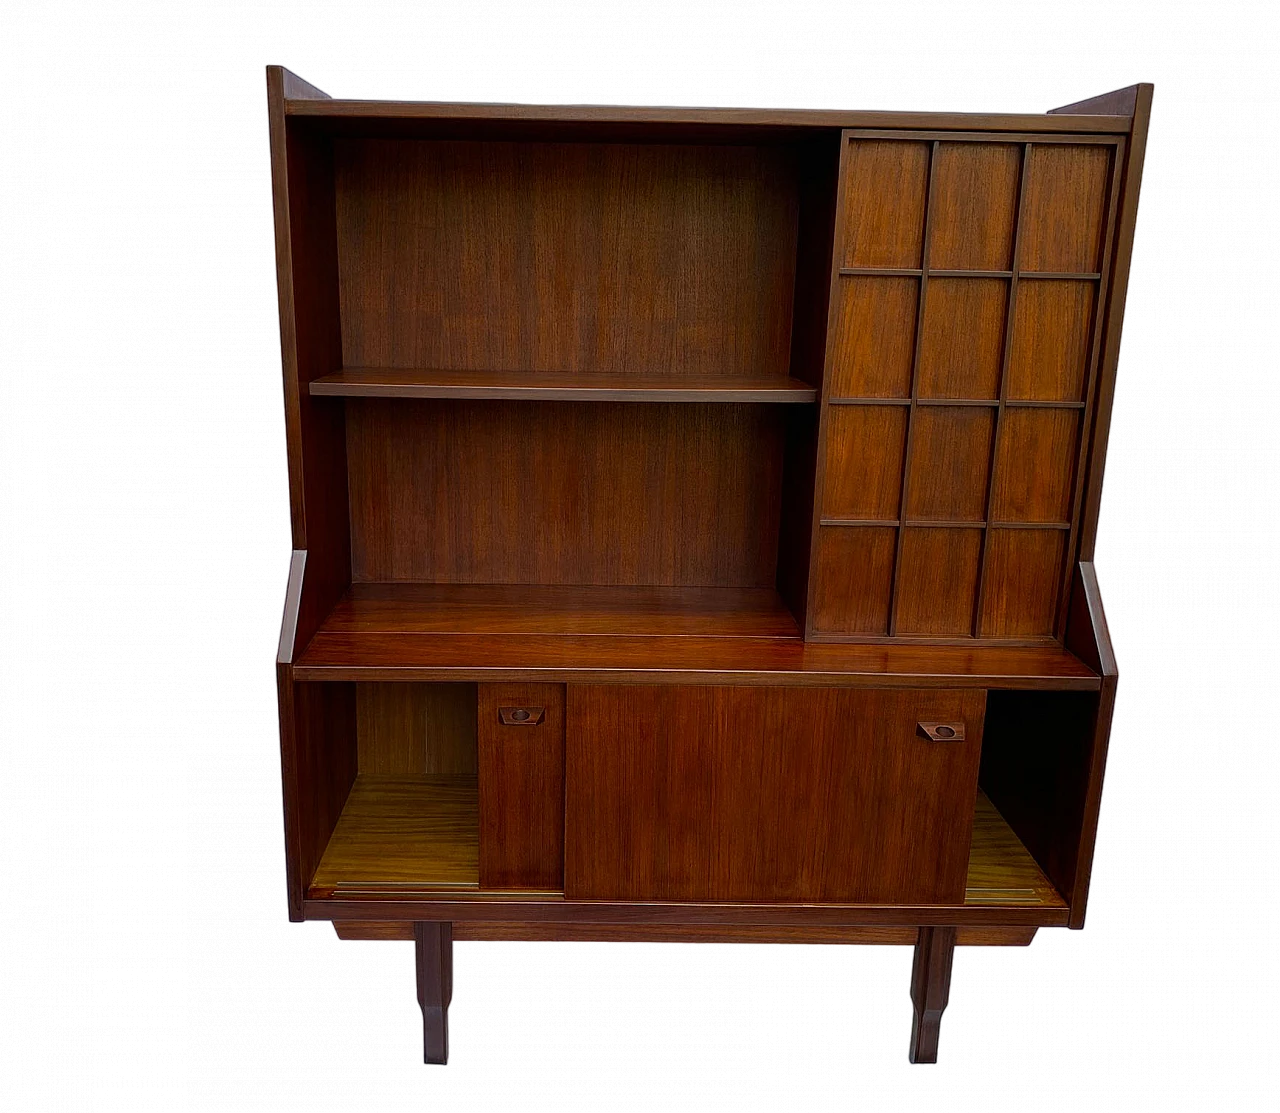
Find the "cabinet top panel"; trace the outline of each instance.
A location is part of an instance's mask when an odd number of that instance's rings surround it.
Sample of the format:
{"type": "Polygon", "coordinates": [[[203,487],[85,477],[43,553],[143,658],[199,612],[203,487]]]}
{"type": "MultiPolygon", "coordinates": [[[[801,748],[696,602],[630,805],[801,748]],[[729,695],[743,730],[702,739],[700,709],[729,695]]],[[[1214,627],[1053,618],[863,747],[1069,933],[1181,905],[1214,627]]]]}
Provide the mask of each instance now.
{"type": "Polygon", "coordinates": [[[898,128],[955,130],[1124,133],[1130,131],[1131,117],[1118,115],[977,113],[846,110],[506,104],[312,98],[285,98],[286,115],[336,119],[539,122],[577,124],[698,125],[716,127],[807,129],[898,128]]]}

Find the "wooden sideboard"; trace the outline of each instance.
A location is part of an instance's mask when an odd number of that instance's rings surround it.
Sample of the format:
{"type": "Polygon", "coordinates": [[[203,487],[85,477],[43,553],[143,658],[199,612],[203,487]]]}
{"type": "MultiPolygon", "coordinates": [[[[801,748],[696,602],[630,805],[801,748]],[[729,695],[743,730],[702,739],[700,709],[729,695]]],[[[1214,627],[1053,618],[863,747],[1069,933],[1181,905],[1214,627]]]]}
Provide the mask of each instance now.
{"type": "Polygon", "coordinates": [[[293,548],[278,666],[289,917],[331,920],[343,939],[414,939],[427,1062],[445,1062],[454,939],[846,942],[914,945],[912,1061],[934,1062],[955,945],[1027,945],[1039,928],[1083,926],[1117,672],[1091,562],[1152,88],[1143,84],[1040,115],[558,107],[337,100],[274,66],[267,71],[293,548]]]}

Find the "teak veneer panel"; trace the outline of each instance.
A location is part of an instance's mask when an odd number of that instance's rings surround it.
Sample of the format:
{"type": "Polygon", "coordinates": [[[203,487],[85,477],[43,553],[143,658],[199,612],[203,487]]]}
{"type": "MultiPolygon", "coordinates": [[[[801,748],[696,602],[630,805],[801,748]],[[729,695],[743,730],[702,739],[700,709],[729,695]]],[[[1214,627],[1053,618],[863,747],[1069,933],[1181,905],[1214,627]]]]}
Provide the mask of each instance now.
{"type": "Polygon", "coordinates": [[[996,271],[1011,268],[1021,162],[1019,147],[1006,143],[942,143],[938,145],[934,158],[930,258],[930,267],[937,270],[956,269],[996,271]]]}
{"type": "Polygon", "coordinates": [[[816,570],[813,591],[813,630],[820,633],[886,635],[888,631],[894,573],[896,529],[877,526],[826,526],[820,528],[815,556],[816,570]]]}
{"type": "Polygon", "coordinates": [[[896,597],[896,629],[902,635],[965,636],[972,629],[982,545],[982,532],[975,529],[909,527],[902,532],[902,553],[899,574],[901,588],[896,597]]]}
{"type": "Polygon", "coordinates": [[[411,684],[371,683],[356,685],[356,723],[358,766],[361,773],[392,775],[476,775],[476,690],[473,684],[411,684]]]}
{"type": "Polygon", "coordinates": [[[554,890],[563,889],[565,700],[563,684],[485,684],[479,686],[478,715],[480,842],[479,882],[483,889],[554,890]],[[506,723],[501,720],[501,708],[525,709],[531,717],[527,723],[506,723]]]}
{"type": "Polygon", "coordinates": [[[835,406],[829,417],[827,446],[829,477],[824,490],[823,517],[835,519],[891,519],[897,516],[900,501],[901,481],[907,426],[907,414],[903,406],[835,406]]]}
{"type": "Polygon", "coordinates": [[[714,406],[551,403],[351,399],[346,402],[353,581],[362,582],[509,583],[769,587],[775,582],[785,426],[777,407],[734,403],[714,406]],[[690,461],[699,462],[695,481],[690,474],[690,461]]]}
{"type": "Polygon", "coordinates": [[[1105,145],[1042,144],[1033,146],[1027,154],[1020,252],[1021,267],[1029,272],[1096,273],[1099,269],[1102,255],[1112,151],[1105,145]]]}
{"type": "Polygon", "coordinates": [[[338,889],[353,893],[391,888],[457,890],[478,888],[478,818],[476,776],[386,776],[362,773],[357,777],[327,847],[312,878],[309,894],[312,898],[330,895],[338,889]]]}
{"type": "Polygon", "coordinates": [[[1096,285],[1089,281],[1040,280],[1021,284],[1019,288],[1005,393],[1010,400],[1025,400],[1083,402],[1089,363],[1096,285]]]}
{"type": "Polygon", "coordinates": [[[921,331],[918,379],[918,396],[924,399],[996,399],[999,393],[1010,281],[1003,278],[956,277],[952,278],[931,278],[921,331]]]}
{"type": "Polygon", "coordinates": [[[922,248],[921,232],[929,172],[929,146],[924,143],[905,143],[896,141],[868,140],[853,144],[844,168],[843,263],[845,267],[892,268],[919,268],[922,248]]]}
{"type": "Polygon", "coordinates": [[[335,141],[335,175],[344,365],[350,367],[572,372],[722,374],[740,376],[787,375],[798,222],[798,185],[793,153],[786,147],[587,143],[429,142],[352,139],[335,141]]]}
{"type": "Polygon", "coordinates": [[[912,447],[905,494],[905,512],[908,519],[942,521],[979,522],[983,520],[988,487],[989,467],[995,428],[994,413],[985,407],[960,407],[938,406],[920,409],[914,416],[912,447]]]}
{"type": "Polygon", "coordinates": [[[567,693],[565,851],[565,893],[569,898],[601,900],[718,900],[928,904],[962,901],[973,817],[985,692],[570,685],[567,693]],[[920,721],[958,722],[965,737],[949,743],[930,743],[917,730],[920,721]]]}
{"type": "Polygon", "coordinates": [[[835,292],[831,330],[831,354],[828,370],[827,398],[904,398],[910,395],[919,284],[917,279],[889,276],[855,276],[842,279],[835,292]]]}
{"type": "Polygon", "coordinates": [[[801,380],[782,376],[762,377],[684,373],[678,375],[541,373],[492,371],[446,371],[422,369],[348,368],[312,381],[308,387],[313,396],[388,398],[430,398],[582,401],[810,403],[816,399],[816,388],[801,380]]]}

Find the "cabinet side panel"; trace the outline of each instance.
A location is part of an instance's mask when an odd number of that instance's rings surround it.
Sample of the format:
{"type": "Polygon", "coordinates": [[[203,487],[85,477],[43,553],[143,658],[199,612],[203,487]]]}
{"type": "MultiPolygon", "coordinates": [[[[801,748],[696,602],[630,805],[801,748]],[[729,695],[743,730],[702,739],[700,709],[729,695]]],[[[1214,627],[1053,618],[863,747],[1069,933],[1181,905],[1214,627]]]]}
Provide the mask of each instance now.
{"type": "Polygon", "coordinates": [[[481,684],[478,693],[477,714],[479,761],[480,850],[480,887],[485,890],[516,889],[555,891],[563,888],[564,802],[564,686],[551,684],[481,684]],[[528,716],[525,722],[516,721],[522,712],[528,716]]]}
{"type": "Polygon", "coordinates": [[[355,779],[357,769],[355,685],[350,683],[299,683],[292,681],[290,665],[279,664],[282,765],[290,919],[301,919],[303,897],[329,841],[355,779]]]}
{"type": "Polygon", "coordinates": [[[566,771],[566,895],[572,899],[665,900],[830,901],[930,904],[963,902],[973,817],[984,699],[983,692],[852,691],[827,689],[570,686],[568,692],[566,771]],[[917,730],[921,721],[956,723],[968,729],[964,741],[930,743],[917,730]]]}
{"type": "Polygon", "coordinates": [[[299,606],[294,651],[302,649],[350,581],[350,555],[343,406],[340,400],[312,397],[306,388],[311,381],[341,368],[341,346],[332,141],[319,131],[285,117],[283,99],[287,72],[273,66],[267,73],[282,356],[294,550],[307,550],[306,574],[299,606]]]}

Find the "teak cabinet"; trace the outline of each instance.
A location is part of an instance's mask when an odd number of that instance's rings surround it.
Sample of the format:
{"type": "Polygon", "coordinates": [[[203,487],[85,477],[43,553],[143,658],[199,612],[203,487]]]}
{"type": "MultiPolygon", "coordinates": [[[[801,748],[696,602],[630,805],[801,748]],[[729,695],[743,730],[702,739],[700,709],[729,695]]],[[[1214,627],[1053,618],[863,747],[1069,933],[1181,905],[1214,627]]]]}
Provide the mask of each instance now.
{"type": "Polygon", "coordinates": [[[1117,675],[1091,561],[1152,86],[1139,85],[1040,116],[519,106],[337,100],[272,66],[268,89],[294,554],[278,658],[289,916],[333,921],[342,939],[415,939],[427,1061],[445,1061],[454,939],[768,941],[914,944],[912,1061],[934,1061],[956,944],[1027,945],[1039,927],[1082,927],[1117,675]]]}

